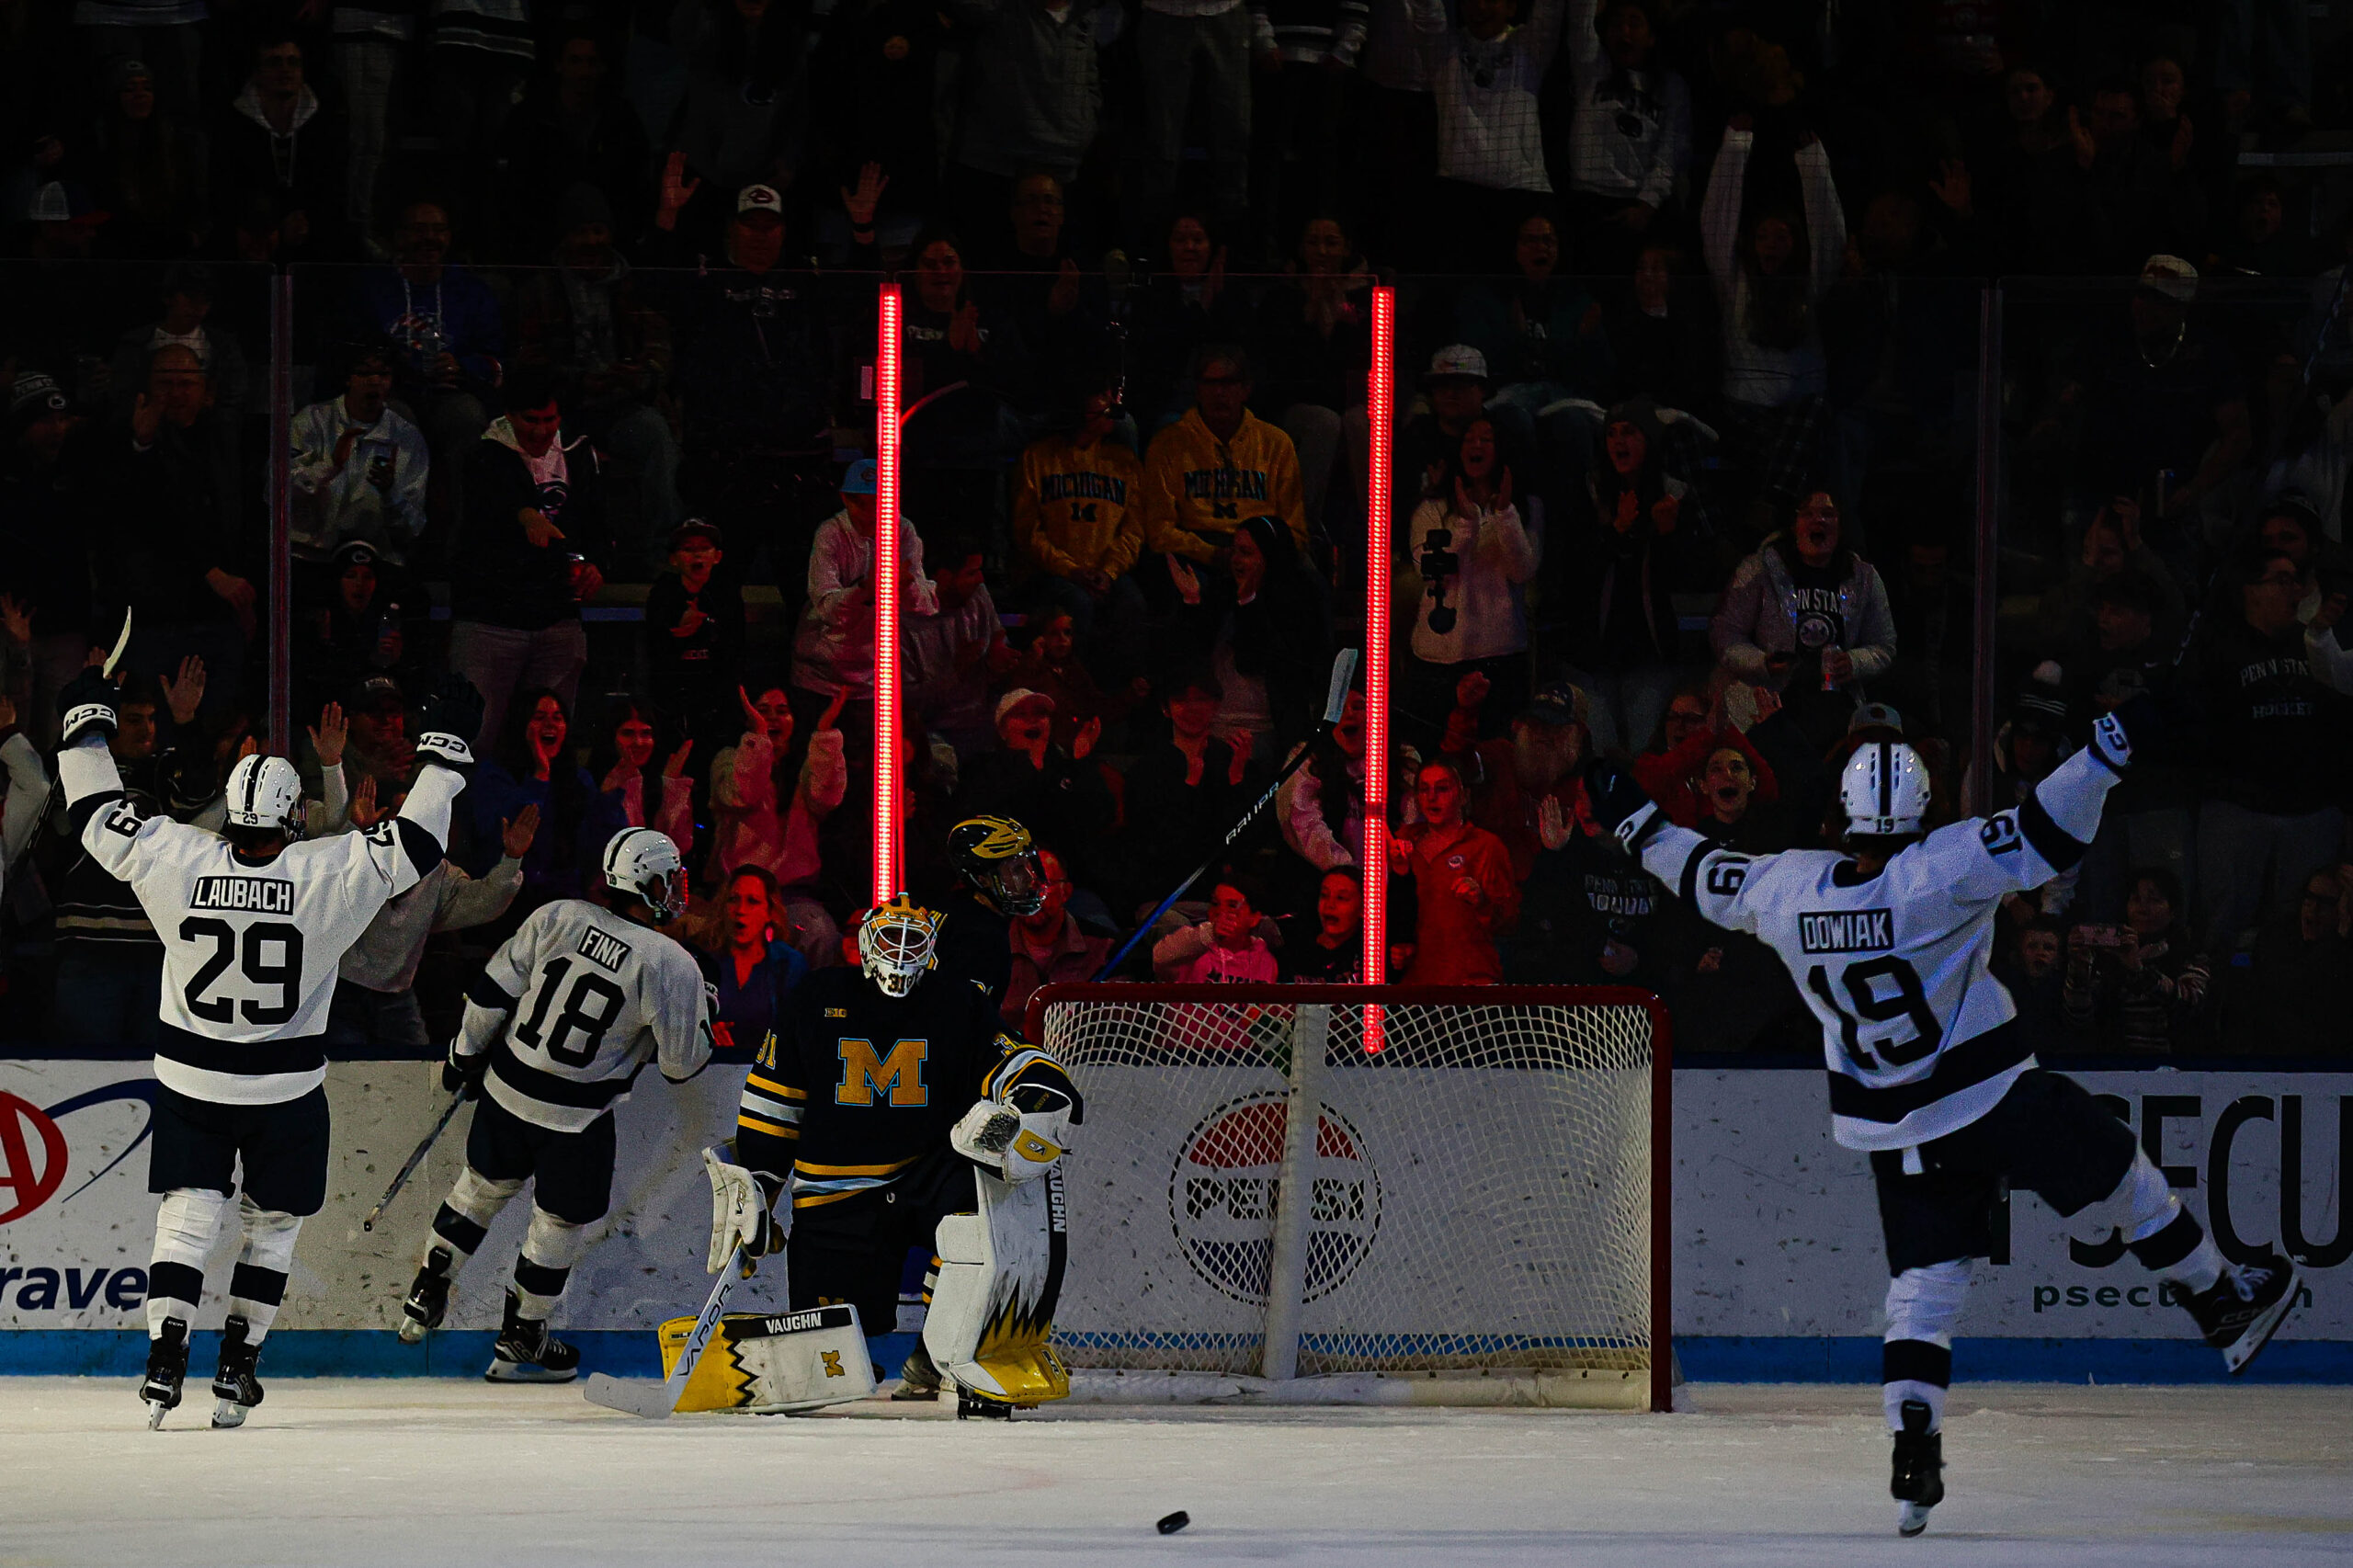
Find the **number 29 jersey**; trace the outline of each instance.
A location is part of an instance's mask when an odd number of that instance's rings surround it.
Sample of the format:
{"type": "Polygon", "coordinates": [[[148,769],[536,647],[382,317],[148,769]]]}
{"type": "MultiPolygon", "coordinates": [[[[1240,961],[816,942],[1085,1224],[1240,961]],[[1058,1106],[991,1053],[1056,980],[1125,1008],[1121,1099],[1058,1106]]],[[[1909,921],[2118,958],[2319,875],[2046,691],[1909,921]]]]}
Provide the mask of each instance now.
{"type": "Polygon", "coordinates": [[[519,1119],[554,1131],[581,1132],[623,1098],[646,1062],[658,1058],[665,1077],[676,1084],[693,1077],[711,1058],[715,1006],[698,966],[681,945],[662,932],[582,900],[562,899],[538,908],[490,960],[470,988],[457,1053],[463,1058],[491,1053],[483,1092],[519,1119]]]}
{"type": "Polygon", "coordinates": [[[1717,847],[1688,829],[1664,828],[1643,847],[1643,863],[1714,926],[1752,933],[1780,957],[1824,1031],[1835,1138],[1846,1147],[1872,1151],[1907,1148],[1952,1132],[1989,1112],[2033,1062],[2020,1030],[2001,1028],[2016,1016],[2015,1003],[1987,969],[1999,900],[2045,883],[2082,857],[2113,775],[2080,752],[2016,809],[1941,828],[1897,854],[1876,876],[1865,878],[1851,857],[1830,851],[1792,851],[1753,858],[1717,847]],[[2080,840],[2055,820],[2042,795],[2051,795],[2080,840]]]}

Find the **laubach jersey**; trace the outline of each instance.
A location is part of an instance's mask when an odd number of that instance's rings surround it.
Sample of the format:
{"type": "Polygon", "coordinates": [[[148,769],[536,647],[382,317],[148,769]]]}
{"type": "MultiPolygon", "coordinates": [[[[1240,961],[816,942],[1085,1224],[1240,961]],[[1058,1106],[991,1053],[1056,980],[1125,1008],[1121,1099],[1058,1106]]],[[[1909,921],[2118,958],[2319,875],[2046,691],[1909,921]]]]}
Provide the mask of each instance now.
{"type": "Polygon", "coordinates": [[[168,1028],[155,1064],[158,1081],[179,1093],[215,1103],[271,1104],[301,1096],[324,1081],[320,1046],[340,960],[385,904],[440,862],[449,804],[463,786],[459,775],[437,767],[423,767],[401,812],[365,832],[291,844],[263,863],[241,858],[222,835],[162,816],[143,816],[121,794],[119,778],[102,744],[63,751],[59,767],[83,846],[95,862],[130,885],[153,924],[165,952],[158,1017],[168,1028]]]}
{"type": "Polygon", "coordinates": [[[2017,809],[1942,828],[1895,856],[1877,876],[1865,878],[1850,857],[1824,850],[1748,856],[1716,847],[1688,829],[1664,828],[1643,849],[1643,863],[1713,925],[1755,935],[1781,959],[1824,1030],[1835,1136],[1842,1145],[1863,1150],[1904,1149],[1948,1134],[1990,1111],[2033,1061],[2020,1030],[2000,1028],[2017,1014],[2008,992],[1987,971],[2000,898],[2037,888],[2079,860],[2094,834],[2113,773],[2085,750],[2057,769],[2017,809]]]}
{"type": "Polygon", "coordinates": [[[658,1059],[664,1075],[675,1084],[691,1078],[709,1062],[713,1046],[714,999],[691,955],[669,936],[585,901],[565,898],[542,906],[502,946],[470,988],[459,1051],[461,1055],[492,1054],[483,1091],[517,1117],[554,1131],[581,1131],[625,1097],[646,1062],[658,1059]]]}
{"type": "Polygon", "coordinates": [[[889,1185],[925,1156],[944,1146],[957,1119],[981,1097],[991,1072],[1014,1044],[1002,1040],[995,1006],[980,987],[929,974],[906,998],[886,998],[854,967],[816,971],[792,994],[775,1035],[748,1076],[743,1096],[736,1140],[738,1158],[746,1167],[790,1183],[795,1209],[819,1207],[889,1185]]]}

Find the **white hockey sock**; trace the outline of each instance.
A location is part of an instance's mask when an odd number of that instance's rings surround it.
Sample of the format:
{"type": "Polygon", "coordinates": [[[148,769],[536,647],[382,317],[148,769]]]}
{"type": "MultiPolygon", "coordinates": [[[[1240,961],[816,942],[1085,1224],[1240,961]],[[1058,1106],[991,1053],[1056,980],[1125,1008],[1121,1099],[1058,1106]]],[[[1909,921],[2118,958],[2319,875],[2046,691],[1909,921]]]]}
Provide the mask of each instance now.
{"type": "Polygon", "coordinates": [[[1940,1432],[1948,1391],[1943,1385],[1916,1380],[1900,1380],[1883,1383],[1883,1402],[1886,1419],[1891,1432],[1902,1431],[1901,1407],[1906,1401],[1916,1401],[1926,1403],[1930,1411],[1929,1432],[1940,1432]]]}
{"type": "Polygon", "coordinates": [[[2163,1278],[2179,1283],[2197,1293],[2211,1289],[2225,1267],[2211,1238],[2180,1202],[2145,1152],[2136,1152],[2134,1162],[2115,1192],[2099,1206],[2124,1233],[2129,1247],[2138,1260],[2163,1278]]]}
{"type": "Polygon", "coordinates": [[[151,1260],[146,1312],[151,1339],[159,1336],[165,1319],[176,1317],[192,1325],[202,1294],[204,1266],[229,1200],[225,1194],[207,1189],[176,1188],[165,1195],[160,1203],[151,1260]]]}
{"type": "Polygon", "coordinates": [[[419,1252],[420,1268],[436,1244],[449,1250],[454,1258],[449,1272],[453,1278],[483,1243],[489,1228],[508,1201],[521,1190],[522,1181],[493,1181],[468,1166],[461,1170],[419,1252]]]}
{"type": "Polygon", "coordinates": [[[248,1199],[240,1199],[240,1211],[245,1243],[232,1278],[229,1313],[246,1319],[248,1344],[258,1344],[267,1335],[280,1307],[302,1218],[280,1211],[262,1210],[248,1199]]]}
{"type": "Polygon", "coordinates": [[[527,1235],[513,1273],[520,1318],[542,1323],[551,1316],[568,1284],[569,1273],[586,1248],[586,1227],[563,1221],[535,1206],[527,1235]]]}

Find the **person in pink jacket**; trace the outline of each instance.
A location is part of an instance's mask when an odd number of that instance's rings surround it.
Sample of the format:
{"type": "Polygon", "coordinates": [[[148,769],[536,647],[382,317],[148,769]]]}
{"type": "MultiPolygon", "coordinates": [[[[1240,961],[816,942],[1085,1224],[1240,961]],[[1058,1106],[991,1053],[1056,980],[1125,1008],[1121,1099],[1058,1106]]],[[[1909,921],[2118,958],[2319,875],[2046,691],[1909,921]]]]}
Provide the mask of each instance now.
{"type": "Polygon", "coordinates": [[[721,751],[711,765],[710,797],[715,840],[707,875],[719,881],[745,865],[759,866],[775,879],[792,923],[791,944],[808,958],[813,969],[840,961],[839,927],[814,893],[821,868],[817,825],[845,799],[847,778],[839,719],[847,693],[837,693],[819,720],[796,778],[790,760],[795,723],[784,687],[770,684],[755,698],[739,688],[746,726],[737,744],[721,751]]]}

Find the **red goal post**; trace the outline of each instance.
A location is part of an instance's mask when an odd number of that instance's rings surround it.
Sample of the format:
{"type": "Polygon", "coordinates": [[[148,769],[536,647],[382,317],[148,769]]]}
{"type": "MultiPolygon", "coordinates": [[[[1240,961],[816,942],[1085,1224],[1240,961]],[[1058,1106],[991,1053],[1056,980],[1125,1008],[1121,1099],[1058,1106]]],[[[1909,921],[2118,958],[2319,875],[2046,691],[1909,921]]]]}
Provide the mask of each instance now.
{"type": "Polygon", "coordinates": [[[1104,1398],[1570,1404],[1670,1409],[1672,1373],[1669,1258],[1671,1047],[1667,1010],[1653,994],[1630,987],[1145,984],[1049,984],[1029,1000],[1026,1036],[1063,1061],[1087,1102],[1064,1174],[1070,1239],[1054,1340],[1085,1387],[1104,1398]]]}

